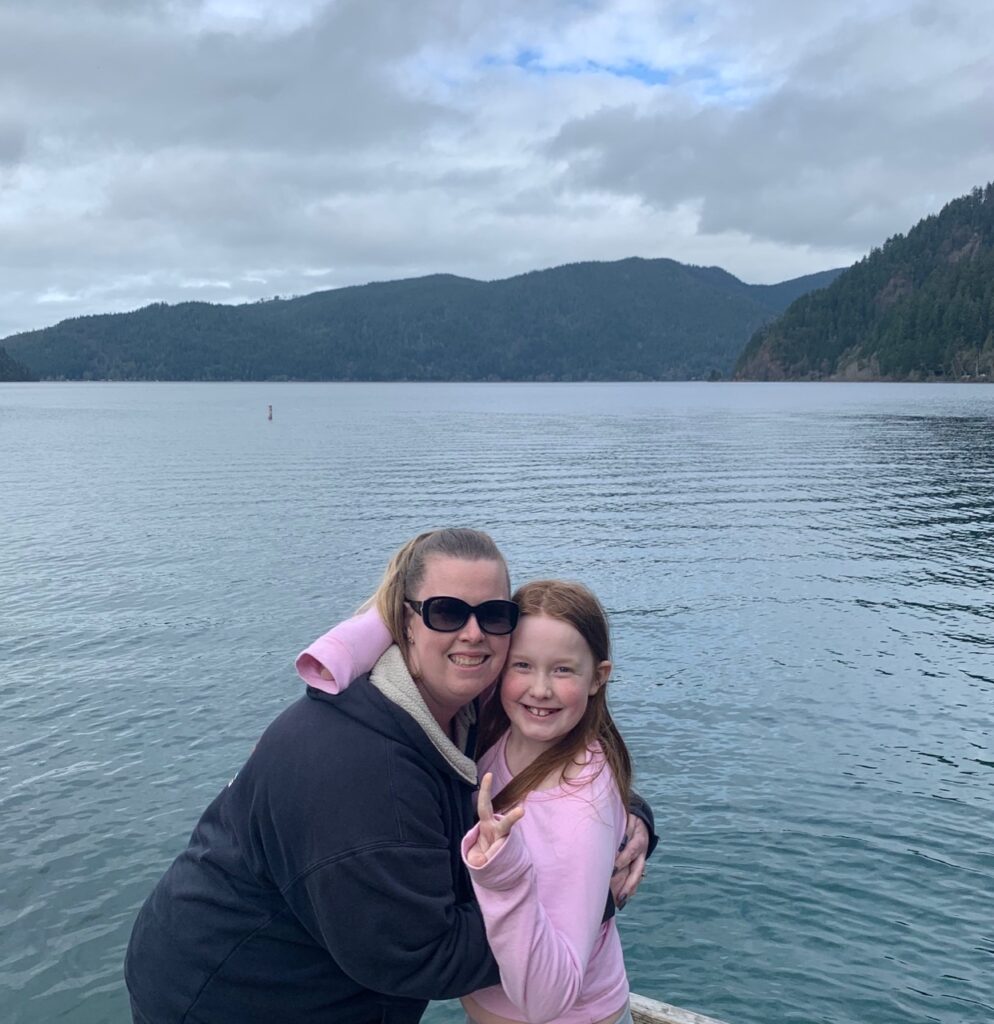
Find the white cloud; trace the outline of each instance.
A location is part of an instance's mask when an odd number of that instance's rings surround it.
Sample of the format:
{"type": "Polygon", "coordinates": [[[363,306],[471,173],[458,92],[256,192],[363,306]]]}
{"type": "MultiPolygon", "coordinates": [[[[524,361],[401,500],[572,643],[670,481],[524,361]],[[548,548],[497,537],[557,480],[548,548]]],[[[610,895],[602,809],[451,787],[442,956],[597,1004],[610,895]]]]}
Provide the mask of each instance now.
{"type": "Polygon", "coordinates": [[[466,0],[113,0],[0,1],[0,336],[75,314],[124,309],[159,300],[232,301],[440,271],[490,278],[570,261],[643,255],[720,265],[749,281],[774,281],[847,262],[994,173],[994,120],[991,113],[993,7],[968,3],[845,2],[813,6],[778,0],[731,4],[717,0],[511,0],[490,6],[466,0]]]}

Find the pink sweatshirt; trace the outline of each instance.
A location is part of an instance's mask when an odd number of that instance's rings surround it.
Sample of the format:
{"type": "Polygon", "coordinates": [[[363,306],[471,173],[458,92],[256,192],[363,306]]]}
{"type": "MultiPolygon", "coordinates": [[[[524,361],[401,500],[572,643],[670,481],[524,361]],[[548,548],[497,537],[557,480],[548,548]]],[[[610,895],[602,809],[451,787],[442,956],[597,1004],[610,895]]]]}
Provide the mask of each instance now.
{"type": "MultiPolygon", "coordinates": [[[[488,939],[500,967],[502,984],[472,993],[472,998],[484,1009],[509,1019],[560,1024],[590,1024],[622,1009],[628,997],[628,985],[615,918],[601,924],[616,853],[625,833],[626,813],[612,775],[597,746],[578,777],[567,784],[529,794],[525,802],[526,814],[491,861],[481,869],[467,865],[484,918],[488,939]]],[[[392,641],[376,609],[371,609],[331,629],[297,657],[296,670],[306,683],[333,694],[345,689],[353,679],[369,670],[392,641]],[[335,677],[329,682],[319,675],[323,666],[335,677]]],[[[494,795],[513,778],[505,760],[506,734],[479,762],[479,771],[494,774],[494,795]]],[[[476,827],[463,839],[463,856],[476,843],[476,827]]]]}
{"type": "MultiPolygon", "coordinates": [[[[589,752],[589,759],[578,778],[552,789],[532,792],[525,800],[525,815],[493,858],[481,869],[467,865],[484,918],[489,942],[500,967],[502,984],[473,993],[472,998],[484,1009],[510,1019],[561,1024],[590,1024],[623,1009],[629,990],[615,918],[601,924],[616,853],[624,835],[626,816],[617,787],[599,746],[589,752]]],[[[513,778],[505,759],[506,735],[479,760],[479,772],[493,772],[495,795],[513,778]]],[[[478,825],[463,839],[463,859],[477,840],[478,825]]]]}
{"type": "Polygon", "coordinates": [[[308,685],[331,694],[336,694],[347,688],[351,681],[371,670],[379,658],[392,643],[392,637],[376,608],[372,607],[350,619],[344,621],[316,640],[297,657],[295,664],[298,674],[308,685]],[[331,680],[324,680],[319,673],[324,667],[333,675],[331,680]]]}

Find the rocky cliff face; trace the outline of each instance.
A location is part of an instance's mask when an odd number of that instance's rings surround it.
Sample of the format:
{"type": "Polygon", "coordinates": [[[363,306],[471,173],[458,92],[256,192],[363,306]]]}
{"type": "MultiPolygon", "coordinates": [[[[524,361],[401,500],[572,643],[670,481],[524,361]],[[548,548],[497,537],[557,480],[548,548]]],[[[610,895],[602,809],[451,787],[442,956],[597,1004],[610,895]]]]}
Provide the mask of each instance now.
{"type": "Polygon", "coordinates": [[[792,379],[792,375],[773,350],[773,342],[769,338],[752,351],[743,356],[736,370],[735,379],[758,381],[779,381],[792,379]]]}

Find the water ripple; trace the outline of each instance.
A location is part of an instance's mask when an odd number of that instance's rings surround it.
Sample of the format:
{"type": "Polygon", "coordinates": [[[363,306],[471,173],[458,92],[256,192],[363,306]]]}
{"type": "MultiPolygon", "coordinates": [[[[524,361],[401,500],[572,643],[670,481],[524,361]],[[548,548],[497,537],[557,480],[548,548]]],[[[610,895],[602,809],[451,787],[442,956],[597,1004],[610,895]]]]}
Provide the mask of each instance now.
{"type": "MultiPolygon", "coordinates": [[[[994,389],[968,386],[480,385],[0,385],[0,506],[6,533],[0,553],[4,671],[0,679],[0,972],[5,1024],[118,1022],[126,1017],[120,962],[134,912],[209,800],[241,764],[262,728],[297,693],[290,660],[317,633],[368,595],[391,548],[422,527],[459,521],[489,528],[509,555],[516,579],[552,574],[584,578],[611,611],[617,649],[613,699],[664,837],[641,892],[620,917],[634,989],[739,1024],[990,1023],[994,945],[994,678],[990,666],[994,612],[994,389]]],[[[455,1022],[459,1012],[443,1004],[429,1019],[455,1022]]]]}

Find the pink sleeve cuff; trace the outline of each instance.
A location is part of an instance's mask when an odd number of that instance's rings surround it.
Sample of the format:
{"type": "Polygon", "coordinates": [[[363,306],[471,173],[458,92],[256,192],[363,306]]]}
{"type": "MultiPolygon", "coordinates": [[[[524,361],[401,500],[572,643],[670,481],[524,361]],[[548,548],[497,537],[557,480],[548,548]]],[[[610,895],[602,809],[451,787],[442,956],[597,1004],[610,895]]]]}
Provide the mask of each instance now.
{"type": "Polygon", "coordinates": [[[478,823],[463,838],[461,846],[462,859],[468,870],[474,884],[488,890],[498,891],[512,888],[519,883],[523,874],[531,866],[526,846],[521,836],[519,827],[513,828],[497,851],[483,866],[477,867],[471,865],[467,858],[469,850],[476,844],[479,833],[478,823]]]}
{"type": "Polygon", "coordinates": [[[298,674],[307,685],[331,694],[341,693],[355,679],[369,671],[392,642],[390,633],[375,607],[339,624],[315,641],[298,656],[295,663],[298,674]],[[322,667],[332,675],[332,680],[324,679],[321,675],[322,667]]]}

